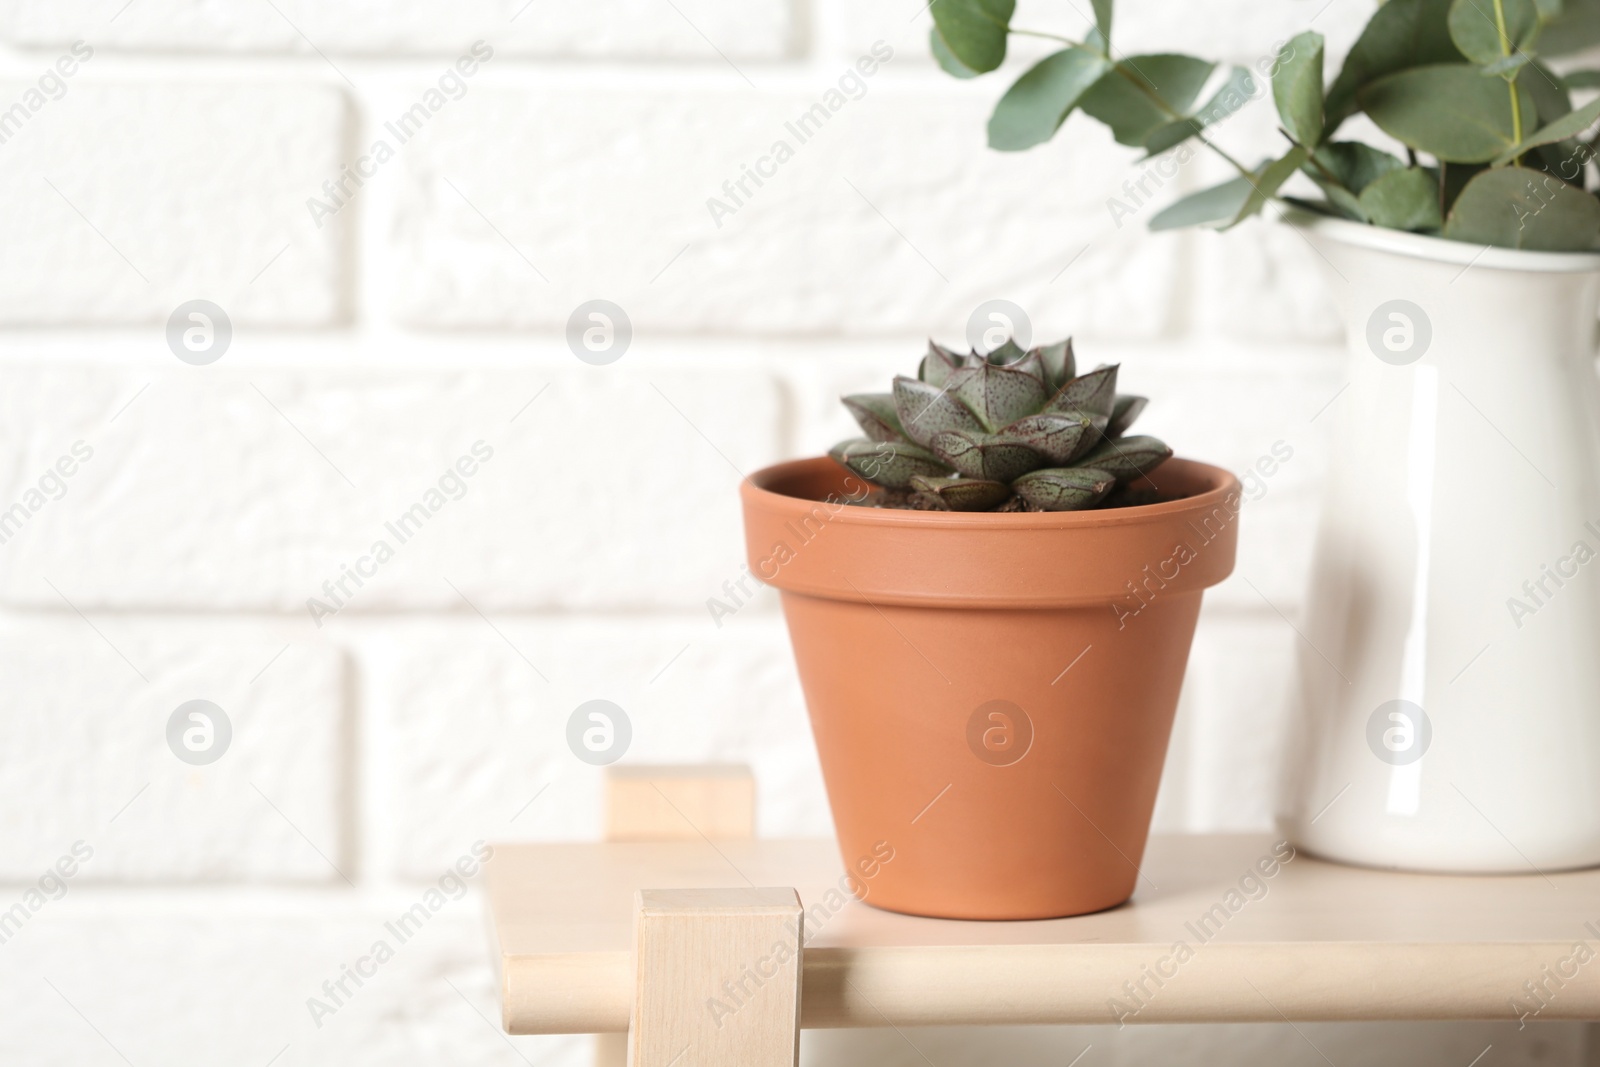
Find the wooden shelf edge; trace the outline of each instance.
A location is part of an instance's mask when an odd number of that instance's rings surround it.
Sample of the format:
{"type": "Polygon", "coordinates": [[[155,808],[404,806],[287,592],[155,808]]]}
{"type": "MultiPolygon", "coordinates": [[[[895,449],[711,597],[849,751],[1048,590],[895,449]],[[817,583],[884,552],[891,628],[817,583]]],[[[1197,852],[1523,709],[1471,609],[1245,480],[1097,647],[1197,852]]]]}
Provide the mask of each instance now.
{"type": "MultiPolygon", "coordinates": [[[[1146,945],[877,948],[867,955],[844,949],[807,949],[803,963],[801,1023],[804,1028],[854,1028],[883,1026],[1048,1024],[1119,1025],[1208,1022],[1497,1020],[1518,1021],[1600,1020],[1600,968],[1582,968],[1541,1004],[1508,975],[1538,979],[1542,966],[1571,954],[1573,942],[1474,944],[1343,943],[1214,944],[1202,947],[1169,978],[1155,973],[1156,958],[1146,945]]],[[[619,1032],[627,1030],[631,992],[631,959],[621,952],[505,962],[505,1029],[513,1034],[619,1032]]]]}

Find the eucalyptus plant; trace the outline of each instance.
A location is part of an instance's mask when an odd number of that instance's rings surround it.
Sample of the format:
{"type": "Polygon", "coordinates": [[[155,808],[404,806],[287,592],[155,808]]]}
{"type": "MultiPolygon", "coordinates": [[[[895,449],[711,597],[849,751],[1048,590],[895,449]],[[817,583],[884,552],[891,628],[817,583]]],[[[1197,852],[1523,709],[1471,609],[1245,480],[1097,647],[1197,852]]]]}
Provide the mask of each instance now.
{"type": "Polygon", "coordinates": [[[1118,366],[1102,366],[1078,376],[1071,339],[1025,351],[1010,339],[988,354],[958,354],[931,341],[916,378],[896,376],[890,393],[852,395],[842,398],[866,436],[839,443],[829,455],[881,490],[890,505],[952,511],[1055,511],[1092,509],[1112,502],[1112,493],[1170,458],[1172,450],[1155,437],[1124,435],[1146,405],[1144,397],[1116,394],[1118,366]]]}
{"type": "Polygon", "coordinates": [[[1572,90],[1600,88],[1600,71],[1554,72],[1544,60],[1600,43],[1600,0],[1383,0],[1330,84],[1324,77],[1324,38],[1309,30],[1290,40],[1258,72],[1179,54],[1122,56],[1111,46],[1115,0],[1092,0],[1094,23],[1081,40],[1011,25],[1016,0],[933,0],[931,50],[942,69],[962,79],[998,69],[1012,35],[1053,38],[1064,46],[1023,73],[998,102],[987,127],[990,147],[1015,152],[1048,141],[1075,111],[1106,124],[1118,143],[1144,149],[1148,158],[1193,142],[1214,151],[1238,172],[1230,182],[1184,197],[1152,218],[1152,230],[1204,224],[1226,229],[1262,211],[1269,199],[1363,223],[1481,244],[1541,250],[1593,249],[1600,237],[1600,200],[1587,188],[1600,137],[1583,137],[1600,116],[1600,98],[1574,108],[1572,90]],[[1248,166],[1216,145],[1206,131],[1264,90],[1257,78],[1269,80],[1285,144],[1280,154],[1248,166]],[[1405,159],[1362,141],[1336,139],[1342,124],[1361,113],[1406,148],[1405,159]],[[1280,192],[1296,173],[1308,175],[1324,199],[1300,199],[1280,192]]]}

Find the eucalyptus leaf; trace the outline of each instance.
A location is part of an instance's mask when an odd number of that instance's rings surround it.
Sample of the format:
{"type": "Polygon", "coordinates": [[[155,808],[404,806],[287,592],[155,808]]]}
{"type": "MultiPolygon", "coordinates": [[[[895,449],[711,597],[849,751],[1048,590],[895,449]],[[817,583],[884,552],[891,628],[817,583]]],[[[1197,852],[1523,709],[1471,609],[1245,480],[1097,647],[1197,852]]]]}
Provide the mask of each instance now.
{"type": "MultiPolygon", "coordinates": [[[[1372,181],[1391,171],[1403,169],[1407,165],[1396,156],[1362,142],[1329,142],[1319,146],[1313,156],[1315,162],[1332,174],[1346,190],[1358,194],[1372,181]]],[[[1314,166],[1307,173],[1317,174],[1314,166]]]]}
{"type": "Polygon", "coordinates": [[[1092,0],[1092,6],[1095,18],[1096,28],[1103,42],[1109,42],[1112,30],[1113,18],[1113,0],[1092,0]]]}
{"type": "Polygon", "coordinates": [[[1440,168],[1442,176],[1442,209],[1447,219],[1453,204],[1467,185],[1479,174],[1489,169],[1487,164],[1451,164],[1441,163],[1440,168]]]}
{"type": "Polygon", "coordinates": [[[1503,165],[1536,147],[1563,141],[1583,132],[1600,119],[1600,97],[1584,106],[1569,113],[1535,132],[1521,143],[1503,153],[1493,161],[1495,165],[1503,165]]]}
{"type": "Polygon", "coordinates": [[[1253,192],[1252,179],[1241,176],[1217,186],[1185,196],[1155,215],[1148,224],[1152,232],[1201,225],[1221,224],[1236,218],[1253,192]]]}
{"type": "Polygon", "coordinates": [[[1020,77],[997,103],[988,124],[988,143],[991,148],[1004,151],[1022,150],[1049,141],[1084,95],[1112,66],[1108,59],[1085,48],[1071,47],[1046,57],[1020,77]]]}
{"type": "Polygon", "coordinates": [[[1600,199],[1541,171],[1520,167],[1504,167],[1487,170],[1473,178],[1455,201],[1445,227],[1444,236],[1457,240],[1502,247],[1548,251],[1575,251],[1592,249],[1600,232],[1600,199]]]}
{"type": "MultiPolygon", "coordinates": [[[[1319,175],[1313,174],[1313,180],[1317,183],[1328,199],[1327,207],[1330,213],[1364,223],[1371,222],[1357,195],[1340,185],[1327,181],[1319,175]]],[[[1291,198],[1284,198],[1293,202],[1291,198]]]]}
{"type": "Polygon", "coordinates": [[[1528,65],[1527,71],[1519,78],[1519,83],[1528,90],[1535,102],[1538,118],[1541,123],[1548,123],[1570,112],[1572,108],[1570,93],[1562,78],[1540,62],[1535,60],[1528,65]]]}
{"type": "Polygon", "coordinates": [[[1481,67],[1481,73],[1486,76],[1496,76],[1504,78],[1508,75],[1513,75],[1525,66],[1533,62],[1533,58],[1528,52],[1520,51],[1497,59],[1481,67]]]}
{"type": "Polygon", "coordinates": [[[931,27],[929,32],[930,40],[930,51],[938,66],[947,73],[959,79],[969,79],[978,77],[980,73],[961,62],[950,49],[936,27],[931,27]]]}
{"type": "Polygon", "coordinates": [[[1227,78],[1208,101],[1192,115],[1164,124],[1145,138],[1146,158],[1160,154],[1186,141],[1210,126],[1235,114],[1254,98],[1255,82],[1250,70],[1241,66],[1234,66],[1227,78]]]}
{"type": "Polygon", "coordinates": [[[1189,110],[1216,68],[1216,64],[1188,56],[1168,54],[1125,57],[1114,66],[1115,75],[1103,76],[1082,98],[1079,105],[1084,112],[1107,125],[1119,143],[1142,148],[1150,136],[1163,127],[1188,116],[1189,110]]]}
{"type": "MultiPolygon", "coordinates": [[[[1289,195],[1280,197],[1285,203],[1305,212],[1320,216],[1335,218],[1343,218],[1364,223],[1368,221],[1359,213],[1359,206],[1353,212],[1337,206],[1326,200],[1311,200],[1289,195]]],[[[1356,199],[1345,190],[1344,195],[1352,204],[1356,199]]]]}
{"type": "Polygon", "coordinates": [[[1046,468],[1023,475],[1012,484],[1012,489],[1032,505],[1046,511],[1088,510],[1098,504],[1116,485],[1116,477],[1109,472],[1085,468],[1046,468]]]}
{"type": "Polygon", "coordinates": [[[1448,162],[1484,162],[1493,160],[1515,144],[1510,95],[1515,93],[1521,113],[1530,118],[1538,113],[1532,98],[1525,88],[1482,76],[1471,65],[1449,64],[1418,67],[1387,76],[1368,85],[1358,94],[1363,109],[1382,130],[1413,149],[1429,153],[1448,162]]]}
{"type": "Polygon", "coordinates": [[[1319,33],[1307,31],[1288,41],[1278,53],[1272,84],[1275,103],[1285,128],[1294,141],[1308,149],[1315,148],[1323,133],[1323,81],[1324,39],[1319,33]]]}
{"type": "Polygon", "coordinates": [[[1015,0],[932,0],[930,7],[936,30],[952,57],[966,68],[978,73],[984,73],[998,68],[1005,58],[1010,19],[1014,12],[1015,0]]]}
{"type": "Polygon", "coordinates": [[[1567,0],[1560,14],[1549,20],[1540,34],[1540,51],[1547,56],[1569,55],[1600,44],[1600,4],[1593,0],[1567,0]]]}
{"type": "Polygon", "coordinates": [[[1600,88],[1600,70],[1586,70],[1582,71],[1573,71],[1561,76],[1561,80],[1568,89],[1589,89],[1600,88]]]}
{"type": "Polygon", "coordinates": [[[1348,54],[1340,73],[1330,88],[1325,105],[1326,136],[1359,109],[1357,94],[1366,85],[1382,77],[1404,69],[1433,64],[1461,62],[1464,58],[1449,35],[1448,18],[1451,0],[1387,0],[1375,13],[1348,54]]]}
{"type": "Polygon", "coordinates": [[[1487,66],[1503,58],[1532,48],[1540,28],[1539,12],[1532,0],[1453,0],[1448,17],[1448,27],[1451,38],[1459,51],[1474,63],[1487,66]],[[1503,33],[1500,20],[1503,16],[1504,22],[1503,33]]]}
{"type": "Polygon", "coordinates": [[[1250,190],[1239,210],[1226,228],[1231,227],[1260,212],[1288,179],[1303,166],[1309,157],[1309,152],[1304,146],[1296,145],[1282,158],[1269,163],[1258,171],[1250,184],[1250,190]]]}
{"type": "Polygon", "coordinates": [[[1419,166],[1387,173],[1367,185],[1359,197],[1359,206],[1373,224],[1389,228],[1408,231],[1438,230],[1443,222],[1439,201],[1439,185],[1437,175],[1419,166]]]}

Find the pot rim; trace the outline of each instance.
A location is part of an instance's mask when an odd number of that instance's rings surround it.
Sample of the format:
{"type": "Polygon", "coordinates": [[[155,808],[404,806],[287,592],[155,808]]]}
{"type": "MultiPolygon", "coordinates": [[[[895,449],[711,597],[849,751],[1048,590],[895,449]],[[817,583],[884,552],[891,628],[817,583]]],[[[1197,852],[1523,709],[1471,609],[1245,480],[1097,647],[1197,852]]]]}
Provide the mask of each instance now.
{"type": "MultiPolygon", "coordinates": [[[[848,506],[840,508],[831,521],[863,526],[928,528],[1065,529],[1139,525],[1223,503],[1229,495],[1239,493],[1242,488],[1236,476],[1224,468],[1175,456],[1156,469],[1174,464],[1211,483],[1209,489],[1173,500],[1121,508],[1049,512],[949,512],[848,506]]],[[[750,499],[769,498],[773,501],[796,501],[814,504],[826,502],[815,498],[798,496],[768,488],[771,483],[821,462],[836,462],[826,455],[787,461],[762,468],[744,479],[740,491],[750,499]]],[[[846,477],[859,478],[851,472],[846,477]]]]}
{"type": "Polygon", "coordinates": [[[1401,231],[1318,215],[1303,210],[1291,209],[1283,214],[1284,222],[1300,230],[1312,232],[1340,243],[1427,261],[1533,273],[1579,273],[1600,271],[1600,252],[1563,252],[1533,251],[1487,246],[1401,231]]]}

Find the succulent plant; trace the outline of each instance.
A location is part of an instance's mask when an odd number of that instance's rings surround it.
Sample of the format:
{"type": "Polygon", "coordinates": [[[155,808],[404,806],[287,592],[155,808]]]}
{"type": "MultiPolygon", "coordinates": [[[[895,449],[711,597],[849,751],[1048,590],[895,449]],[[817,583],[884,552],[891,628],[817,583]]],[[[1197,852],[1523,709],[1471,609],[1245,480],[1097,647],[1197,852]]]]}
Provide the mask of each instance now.
{"type": "Polygon", "coordinates": [[[1116,394],[1117,365],[1103,366],[1078,377],[1071,339],[1025,351],[1010,339],[990,353],[959,355],[931,341],[916,378],[896,376],[890,393],[853,395],[842,398],[866,436],[835,445],[830,455],[853,472],[911,506],[952,511],[1034,510],[1041,511],[1085,510],[1103,505],[1115,488],[1145,474],[1173,453],[1156,437],[1123,435],[1146,405],[1146,398],[1116,394]]]}

